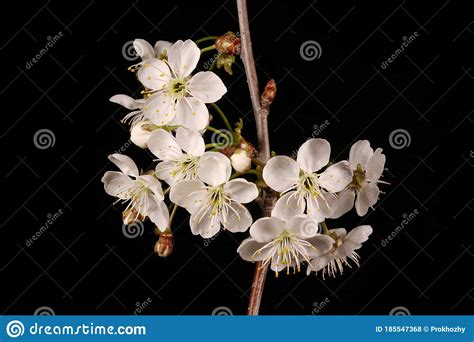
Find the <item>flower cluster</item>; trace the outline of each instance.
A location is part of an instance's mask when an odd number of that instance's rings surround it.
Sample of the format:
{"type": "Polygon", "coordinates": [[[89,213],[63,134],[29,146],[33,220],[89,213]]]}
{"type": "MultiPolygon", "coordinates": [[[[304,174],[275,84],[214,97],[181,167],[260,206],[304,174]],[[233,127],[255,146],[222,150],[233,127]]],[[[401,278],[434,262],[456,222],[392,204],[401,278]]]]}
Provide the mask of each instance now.
{"type": "Polygon", "coordinates": [[[281,195],[276,204],[269,218],[261,218],[252,225],[249,238],[242,243],[238,250],[242,258],[249,261],[261,261],[265,264],[270,264],[276,275],[285,268],[289,274],[290,269],[300,271],[300,264],[305,261],[308,265],[307,272],[322,270],[323,276],[327,273],[334,277],[338,272],[342,273],[344,264],[350,267],[349,259],[359,266],[359,255],[355,252],[373,231],[368,225],[356,227],[347,234],[344,228],[328,230],[325,220],[339,217],[351,210],[355,203],[356,211],[359,216],[363,216],[376,202],[380,193],[377,184],[384,168],[385,158],[381,149],[373,150],[367,140],[359,141],[353,145],[350,151],[349,161],[344,160],[330,165],[331,148],[328,141],[323,139],[309,139],[299,148],[296,160],[286,156],[275,156],[268,161],[263,169],[263,178],[266,184],[281,195]]]}
{"type": "Polygon", "coordinates": [[[130,68],[144,87],[143,98],[133,99],[126,95],[115,95],[110,100],[132,110],[122,121],[131,123],[131,140],[139,147],[146,148],[156,157],[158,162],[154,170],[140,174],[136,165],[128,156],[117,154],[108,157],[122,172],[107,171],[102,179],[107,194],[129,203],[123,215],[124,223],[128,224],[138,220],[150,219],[161,232],[169,235],[170,227],[170,217],[168,208],[165,202],[165,195],[169,193],[169,199],[172,205],[183,207],[191,214],[190,223],[191,231],[205,238],[213,237],[222,227],[231,232],[245,232],[252,223],[252,216],[243,204],[251,202],[257,198],[259,191],[256,185],[243,178],[231,177],[232,172],[231,159],[219,152],[212,145],[207,151],[203,136],[210,120],[207,104],[217,102],[226,92],[226,87],[218,76],[211,71],[193,73],[199,61],[201,52],[198,46],[192,40],[180,41],[173,43],[158,41],[153,48],[148,42],[138,38],[133,44],[142,61],[130,68]],[[162,181],[168,185],[167,190],[162,191],[162,181]]]}
{"type": "MultiPolygon", "coordinates": [[[[274,156],[267,161],[261,160],[252,144],[243,137],[243,125],[241,121],[232,126],[221,109],[215,103],[228,91],[221,79],[211,70],[196,72],[202,52],[216,49],[221,59],[231,60],[225,69],[228,73],[230,67],[240,53],[240,39],[231,33],[216,38],[214,45],[201,49],[191,40],[171,42],[159,41],[153,46],[140,38],[134,41],[134,47],[142,61],[130,67],[143,87],[142,98],[134,99],[126,95],[115,95],[109,100],[132,110],[121,120],[130,125],[130,139],[136,145],[152,153],[156,164],[150,171],[140,171],[132,159],[122,154],[113,154],[108,157],[121,171],[106,171],[102,179],[106,193],[127,204],[123,212],[123,223],[128,224],[149,219],[157,228],[160,238],[154,250],[161,256],[168,256],[173,249],[172,221],[178,207],[184,208],[190,215],[189,224],[191,233],[210,239],[222,229],[233,233],[250,231],[250,237],[242,242],[237,251],[244,260],[261,263],[263,267],[269,266],[276,274],[284,270],[300,271],[303,264],[307,267],[307,273],[322,271],[322,275],[334,276],[351,263],[359,265],[359,256],[356,252],[372,233],[372,228],[367,225],[357,227],[348,232],[343,228],[331,229],[327,228],[327,220],[339,218],[354,207],[358,216],[364,216],[377,201],[380,193],[379,185],[386,159],[379,147],[374,151],[367,140],[357,141],[351,148],[348,160],[331,162],[331,145],[325,139],[309,139],[299,148],[296,159],[285,156],[274,156]],[[262,217],[254,221],[246,204],[262,198],[263,191],[279,197],[269,217],[262,217]],[[210,126],[213,118],[208,111],[212,108],[227,127],[224,131],[210,126]],[[211,143],[206,143],[205,138],[210,131],[212,135],[211,143]],[[226,142],[215,141],[214,137],[223,138],[226,142]]],[[[275,82],[273,86],[273,98],[275,94],[275,82]]]]}

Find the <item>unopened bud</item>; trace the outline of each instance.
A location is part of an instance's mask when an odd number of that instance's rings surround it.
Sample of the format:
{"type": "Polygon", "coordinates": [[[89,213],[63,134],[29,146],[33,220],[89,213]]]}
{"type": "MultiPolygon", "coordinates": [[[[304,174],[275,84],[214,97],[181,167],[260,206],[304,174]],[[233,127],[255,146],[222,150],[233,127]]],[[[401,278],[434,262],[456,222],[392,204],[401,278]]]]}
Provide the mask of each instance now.
{"type": "Polygon", "coordinates": [[[240,55],[241,49],[241,39],[233,33],[231,32],[227,32],[227,33],[217,38],[215,42],[215,46],[216,50],[220,53],[224,53],[230,55],[240,55]]]}
{"type": "Polygon", "coordinates": [[[137,212],[135,208],[132,208],[125,210],[122,214],[123,223],[127,225],[131,225],[139,221],[143,221],[145,218],[145,216],[137,212]]]}
{"type": "Polygon", "coordinates": [[[173,248],[173,234],[170,232],[168,233],[164,232],[166,233],[161,233],[159,239],[156,243],[154,249],[155,253],[156,253],[161,257],[167,257],[172,254],[173,248]]]}
{"type": "Polygon", "coordinates": [[[147,143],[152,131],[151,127],[150,122],[146,121],[141,121],[135,124],[134,124],[131,130],[131,136],[130,140],[136,145],[142,148],[147,148],[147,143]]]}
{"type": "Polygon", "coordinates": [[[276,82],[272,79],[270,79],[267,83],[262,94],[261,99],[261,103],[262,107],[269,107],[275,99],[277,87],[276,89],[276,82]]]}
{"type": "Polygon", "coordinates": [[[251,167],[251,159],[247,150],[239,148],[238,149],[237,148],[231,157],[230,156],[232,166],[237,172],[241,172],[242,173],[250,169],[251,167]]]}

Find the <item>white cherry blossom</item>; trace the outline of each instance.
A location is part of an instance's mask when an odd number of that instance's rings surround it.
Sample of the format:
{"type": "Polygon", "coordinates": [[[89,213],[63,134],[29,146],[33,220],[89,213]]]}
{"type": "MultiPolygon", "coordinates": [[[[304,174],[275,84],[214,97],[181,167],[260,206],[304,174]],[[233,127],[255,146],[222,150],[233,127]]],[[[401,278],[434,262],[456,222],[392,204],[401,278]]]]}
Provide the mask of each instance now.
{"type": "Polygon", "coordinates": [[[377,183],[385,183],[380,180],[384,167],[386,158],[382,152],[382,148],[378,148],[374,151],[371,147],[369,141],[365,140],[360,140],[351,147],[349,159],[350,166],[353,171],[353,180],[343,192],[338,195],[338,207],[332,217],[337,218],[349,211],[354,207],[354,199],[356,211],[359,216],[364,216],[368,211],[369,207],[371,207],[377,202],[380,192],[377,183]]]}
{"type": "Polygon", "coordinates": [[[176,138],[170,133],[162,129],[157,129],[152,132],[148,142],[148,147],[153,154],[158,157],[161,162],[156,166],[155,173],[158,178],[163,180],[167,183],[171,185],[183,180],[197,180],[197,170],[200,158],[205,152],[205,145],[204,140],[199,132],[179,127],[176,131],[176,138]]]}
{"type": "Polygon", "coordinates": [[[287,211],[279,212],[280,206],[276,206],[272,212],[271,217],[267,217],[261,218],[254,222],[250,229],[250,237],[242,242],[237,251],[244,260],[253,262],[256,261],[262,261],[262,268],[269,264],[277,277],[279,272],[286,269],[288,275],[292,267],[294,272],[300,271],[302,262],[309,264],[312,259],[328,251],[332,245],[332,240],[329,236],[318,234],[318,224],[315,219],[303,214],[293,215],[287,211]]]}
{"type": "Polygon", "coordinates": [[[216,152],[207,152],[199,159],[198,172],[199,180],[186,180],[178,182],[171,187],[170,200],[174,203],[187,209],[191,214],[190,225],[192,233],[207,238],[214,236],[220,229],[221,225],[230,232],[242,232],[247,230],[252,223],[252,218],[248,210],[243,204],[253,201],[259,195],[256,185],[242,178],[233,179],[229,181],[231,173],[231,165],[229,159],[223,154],[216,152]]]}
{"type": "Polygon", "coordinates": [[[216,102],[226,93],[227,89],[219,77],[211,71],[199,72],[194,75],[190,75],[196,67],[200,57],[200,50],[196,44],[190,40],[183,41],[179,40],[167,50],[167,59],[152,58],[145,61],[137,73],[138,78],[147,90],[147,94],[151,95],[143,109],[144,114],[157,125],[162,126],[171,123],[195,130],[200,130],[205,128],[209,120],[209,113],[205,104],[216,102]]]}
{"type": "Polygon", "coordinates": [[[310,139],[299,148],[296,161],[286,156],[275,156],[269,160],[263,170],[263,178],[267,185],[274,190],[284,194],[279,202],[282,207],[280,210],[288,210],[284,207],[290,207],[298,213],[303,213],[305,209],[310,216],[321,222],[333,214],[337,205],[336,193],[344,189],[352,181],[352,171],[347,161],[342,161],[327,167],[323,172],[319,171],[329,163],[330,153],[330,146],[326,139],[310,139]]]}
{"type": "Polygon", "coordinates": [[[109,156],[109,160],[115,164],[121,171],[107,171],[104,175],[102,179],[106,193],[123,201],[129,203],[124,211],[129,210],[137,216],[133,218],[128,217],[127,220],[133,220],[146,215],[162,232],[168,227],[169,215],[168,209],[163,201],[164,197],[161,185],[158,179],[151,175],[140,175],[137,167],[133,160],[127,156],[120,154],[113,154],[109,156]]]}
{"type": "Polygon", "coordinates": [[[356,266],[359,266],[359,262],[360,256],[355,251],[361,247],[363,242],[365,242],[372,233],[372,227],[368,225],[363,225],[352,229],[348,234],[344,228],[330,229],[329,231],[329,235],[332,239],[332,248],[327,252],[313,259],[307,270],[307,275],[312,271],[319,272],[321,269],[323,274],[323,280],[326,273],[330,276],[335,277],[338,272],[342,274],[344,266],[351,267],[348,260],[352,260],[356,266]]]}

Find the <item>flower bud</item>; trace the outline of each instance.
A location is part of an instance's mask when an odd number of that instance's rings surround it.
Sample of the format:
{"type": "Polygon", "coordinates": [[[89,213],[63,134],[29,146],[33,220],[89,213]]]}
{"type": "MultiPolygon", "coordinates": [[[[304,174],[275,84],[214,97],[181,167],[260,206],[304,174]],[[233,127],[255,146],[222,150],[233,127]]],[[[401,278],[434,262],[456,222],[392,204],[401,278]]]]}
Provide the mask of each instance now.
{"type": "Polygon", "coordinates": [[[122,214],[123,223],[127,225],[131,225],[139,221],[143,221],[145,218],[143,215],[138,213],[135,208],[132,208],[125,210],[122,214]]]}
{"type": "Polygon", "coordinates": [[[215,46],[216,50],[220,53],[224,53],[228,55],[240,55],[241,49],[241,39],[232,32],[227,32],[227,33],[217,38],[215,42],[215,46]]]}
{"type": "Polygon", "coordinates": [[[250,169],[251,167],[251,159],[247,150],[239,148],[237,148],[231,157],[230,156],[232,166],[237,172],[241,172],[242,173],[250,169]]]}
{"type": "Polygon", "coordinates": [[[173,234],[170,232],[164,232],[166,233],[161,233],[158,242],[156,242],[154,249],[155,253],[156,253],[161,257],[167,257],[172,254],[173,248],[173,234]]]}
{"type": "Polygon", "coordinates": [[[140,121],[133,125],[131,129],[131,136],[130,140],[136,145],[142,148],[147,148],[147,143],[152,131],[150,128],[150,123],[147,121],[140,121]]]}

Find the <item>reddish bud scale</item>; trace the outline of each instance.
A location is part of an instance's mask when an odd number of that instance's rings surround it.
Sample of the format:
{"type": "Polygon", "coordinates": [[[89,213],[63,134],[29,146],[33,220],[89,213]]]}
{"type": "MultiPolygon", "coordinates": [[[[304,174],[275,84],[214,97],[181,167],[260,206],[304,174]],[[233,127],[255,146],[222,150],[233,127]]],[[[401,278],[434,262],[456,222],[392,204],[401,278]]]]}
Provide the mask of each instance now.
{"type": "Polygon", "coordinates": [[[220,53],[225,53],[231,55],[240,55],[241,49],[241,42],[240,38],[235,35],[234,33],[230,32],[218,37],[215,42],[215,46],[216,50],[220,53]]]}
{"type": "Polygon", "coordinates": [[[161,233],[158,241],[155,245],[154,251],[161,257],[167,257],[172,254],[174,242],[173,241],[173,234],[171,233],[161,233]]]}

